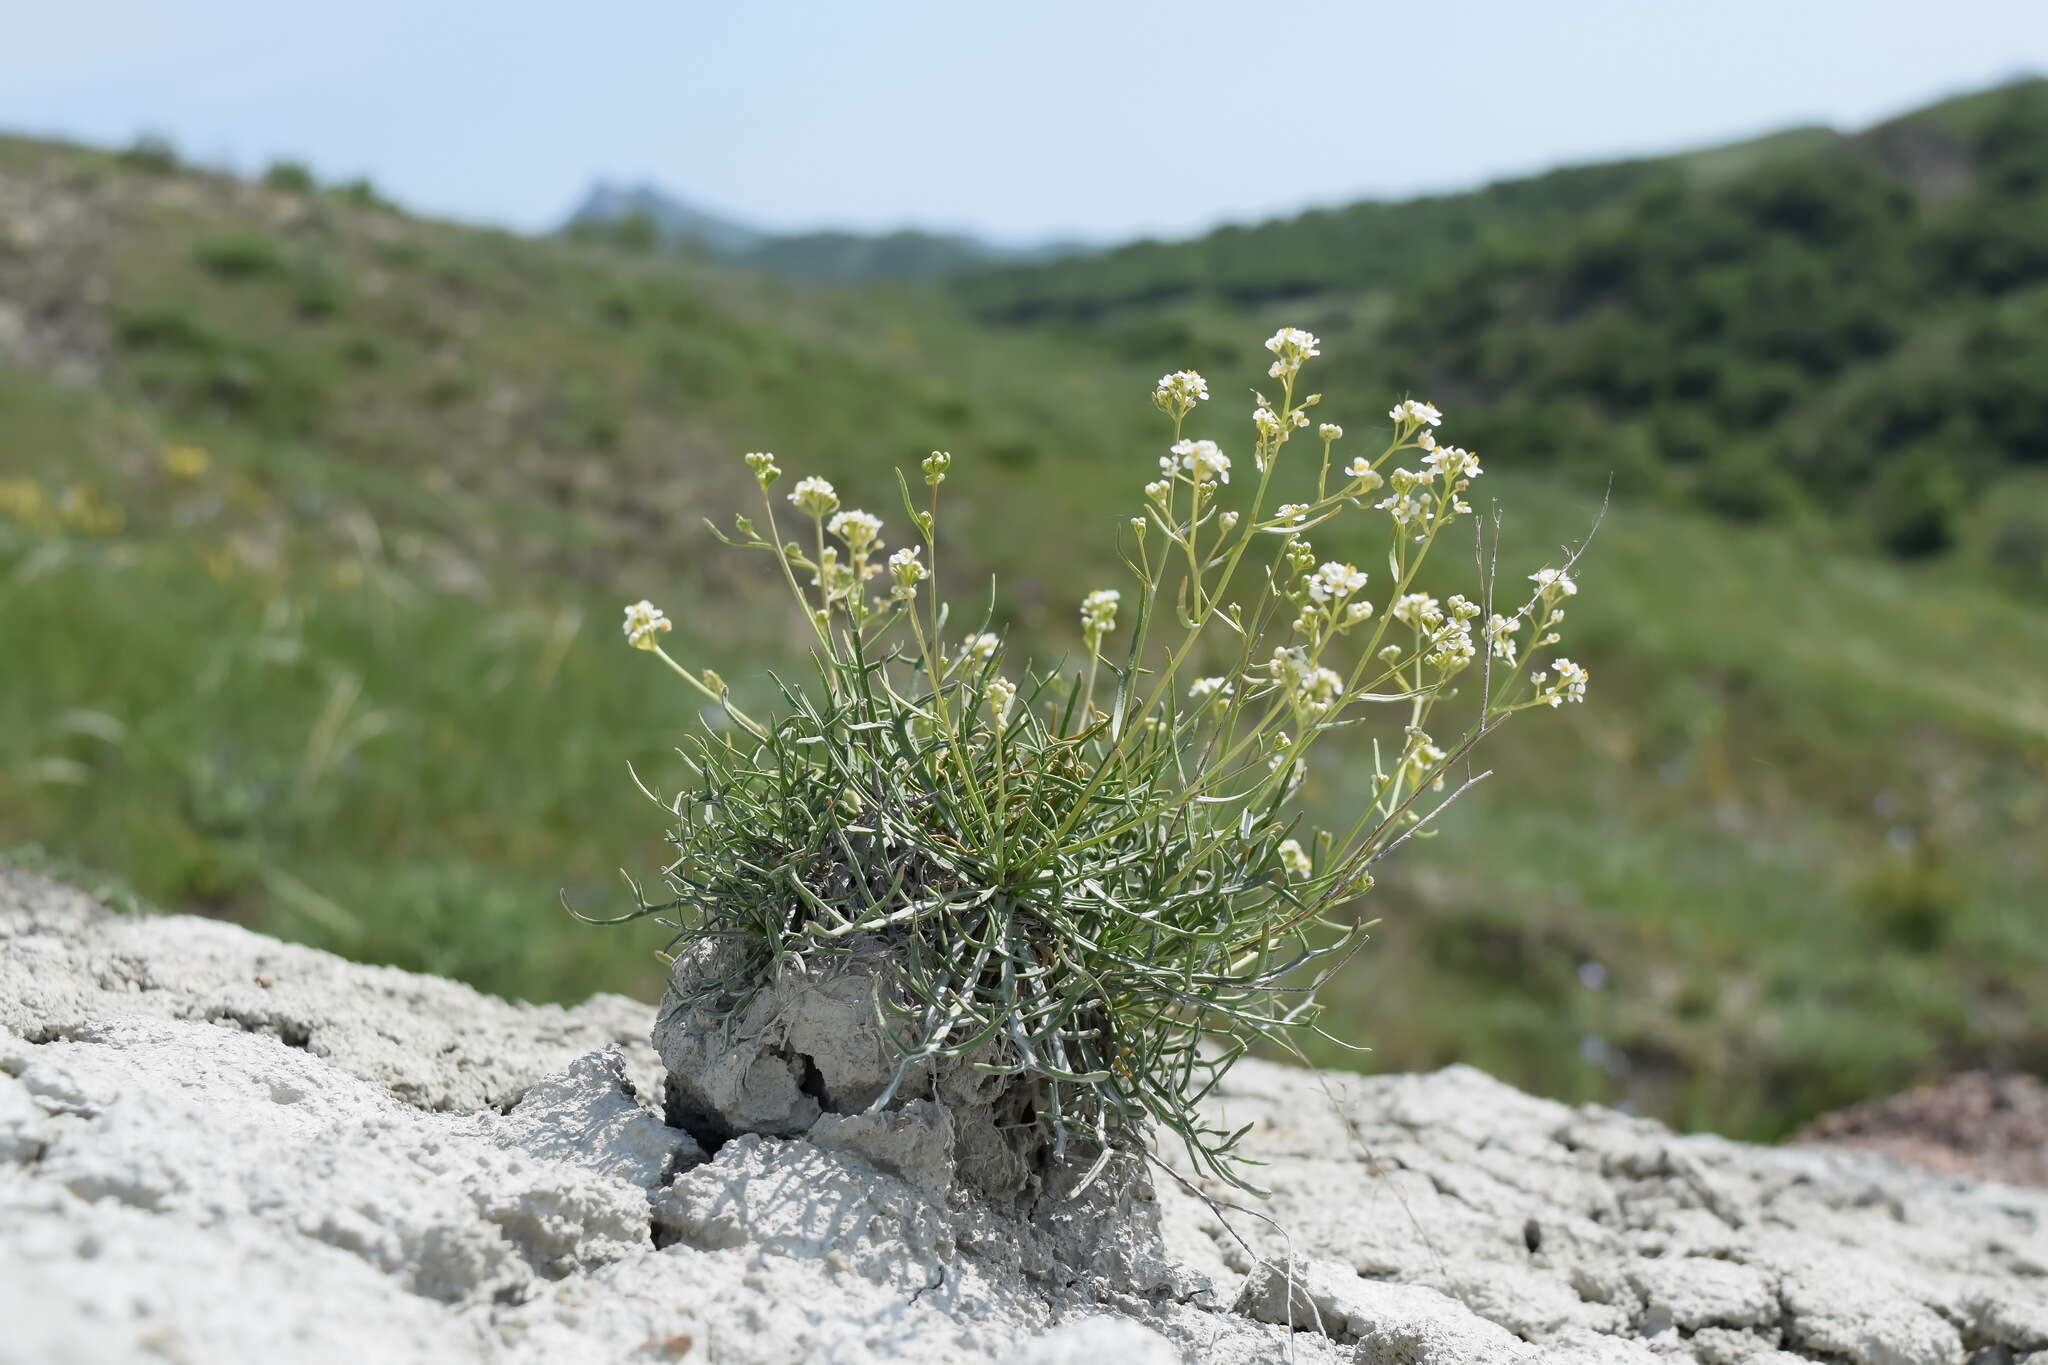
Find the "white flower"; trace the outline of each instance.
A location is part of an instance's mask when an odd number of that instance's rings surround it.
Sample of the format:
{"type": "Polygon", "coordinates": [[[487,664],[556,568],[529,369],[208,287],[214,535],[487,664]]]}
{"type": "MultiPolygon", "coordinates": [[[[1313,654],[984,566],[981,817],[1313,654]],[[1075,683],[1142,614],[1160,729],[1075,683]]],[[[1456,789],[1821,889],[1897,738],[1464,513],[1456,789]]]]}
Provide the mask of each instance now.
{"type": "Polygon", "coordinates": [[[1164,503],[1171,491],[1171,484],[1168,480],[1162,479],[1144,485],[1144,492],[1152,501],[1164,503]]]}
{"type": "Polygon", "coordinates": [[[1560,657],[1553,663],[1558,679],[1546,695],[1550,706],[1556,708],[1564,702],[1584,703],[1589,676],[1589,671],[1564,657],[1560,657]]]}
{"type": "Polygon", "coordinates": [[[1218,520],[1220,529],[1225,535],[1234,530],[1241,518],[1241,514],[1235,510],[1223,512],[1218,520]]]}
{"type": "Polygon", "coordinates": [[[1359,486],[1355,492],[1366,492],[1376,489],[1384,483],[1384,479],[1373,467],[1371,462],[1364,455],[1353,458],[1343,472],[1359,486]]]}
{"type": "Polygon", "coordinates": [[[838,507],[839,501],[833,486],[826,480],[816,477],[807,477],[800,480],[788,495],[788,500],[804,514],[813,518],[822,518],[838,507]]]}
{"type": "Polygon", "coordinates": [[[772,453],[759,452],[745,454],[744,459],[760,486],[766,488],[780,477],[781,471],[775,464],[772,453]]]}
{"type": "Polygon", "coordinates": [[[1290,411],[1284,418],[1269,407],[1262,404],[1256,407],[1252,416],[1256,430],[1263,441],[1270,441],[1281,435],[1285,429],[1306,427],[1307,423],[1306,413],[1298,408],[1290,411]]]}
{"type": "Polygon", "coordinates": [[[1120,594],[1116,589],[1101,589],[1090,592],[1081,602],[1080,615],[1084,634],[1092,649],[1098,646],[1102,637],[1114,629],[1120,594]]]}
{"type": "Polygon", "coordinates": [[[907,547],[899,549],[890,555],[888,562],[889,569],[894,585],[894,597],[908,601],[916,595],[916,584],[928,577],[928,571],[921,561],[921,547],[907,547]]]}
{"type": "Polygon", "coordinates": [[[855,509],[836,513],[827,524],[827,531],[844,542],[852,552],[858,555],[866,552],[875,542],[882,528],[882,521],[873,515],[855,509]]]}
{"type": "Polygon", "coordinates": [[[1433,632],[1425,662],[1434,668],[1446,673],[1457,671],[1470,663],[1477,654],[1472,635],[1470,617],[1458,615],[1433,632]]]}
{"type": "Polygon", "coordinates": [[[658,647],[656,636],[671,630],[672,624],[662,611],[645,599],[624,607],[623,634],[634,648],[651,651],[658,647]]]}
{"type": "Polygon", "coordinates": [[[1415,435],[1415,444],[1424,451],[1434,451],[1437,447],[1437,439],[1433,431],[1425,427],[1415,435]]]}
{"type": "MultiPolygon", "coordinates": [[[[1428,499],[1401,488],[1397,478],[1394,492],[1375,505],[1375,510],[1387,511],[1398,528],[1421,523],[1426,519],[1428,511],[1428,499]]],[[[1408,471],[1396,471],[1398,475],[1408,471]]]]}
{"type": "Polygon", "coordinates": [[[1304,330],[1292,327],[1281,327],[1265,344],[1267,349],[1276,355],[1276,360],[1268,372],[1271,377],[1278,378],[1296,373],[1304,361],[1319,354],[1319,341],[1314,335],[1304,330]]]}
{"type": "Polygon", "coordinates": [[[1509,618],[1494,613],[1489,618],[1484,629],[1484,635],[1491,654],[1512,665],[1517,660],[1518,645],[1514,637],[1522,627],[1521,617],[1509,618]]]}
{"type": "Polygon", "coordinates": [[[1443,478],[1447,482],[1462,478],[1467,479],[1479,477],[1482,472],[1478,459],[1472,452],[1455,446],[1433,447],[1424,459],[1424,463],[1434,474],[1443,478]]]}
{"type": "Polygon", "coordinates": [[[1442,623],[1444,616],[1441,606],[1435,598],[1423,593],[1411,593],[1398,598],[1392,605],[1390,610],[1395,619],[1413,627],[1433,629],[1442,623]]]}
{"type": "Polygon", "coordinates": [[[1006,728],[1017,691],[1015,684],[1000,675],[990,677],[986,687],[985,698],[994,727],[999,731],[1006,728]]]}
{"type": "Polygon", "coordinates": [[[1361,623],[1372,615],[1374,608],[1372,602],[1360,600],[1348,604],[1341,624],[1343,628],[1361,623]]]}
{"type": "Polygon", "coordinates": [[[978,663],[991,659],[1001,643],[999,637],[992,633],[984,632],[968,636],[963,642],[963,656],[978,663]]]}
{"type": "Polygon", "coordinates": [[[1443,414],[1431,404],[1408,398],[1395,405],[1389,412],[1389,418],[1397,424],[1425,423],[1432,427],[1439,425],[1443,414]]]}
{"type": "Polygon", "coordinates": [[[1310,508],[1308,504],[1289,503],[1280,505],[1275,511],[1275,518],[1282,522],[1297,522],[1305,519],[1309,512],[1310,508]]]}
{"type": "Polygon", "coordinates": [[[1193,701],[1204,702],[1216,699],[1226,699],[1233,695],[1234,690],[1227,678],[1220,676],[1197,678],[1188,688],[1188,697],[1193,701]]]}
{"type": "Polygon", "coordinates": [[[1296,839],[1288,838],[1279,845],[1277,851],[1279,861],[1287,876],[1296,880],[1306,880],[1312,876],[1312,861],[1296,839]]]}
{"type": "Polygon", "coordinates": [[[1312,663],[1303,647],[1297,646],[1276,649],[1268,666],[1271,676],[1286,689],[1291,702],[1306,715],[1318,716],[1329,710],[1342,699],[1343,678],[1333,670],[1312,663]]]}
{"type": "Polygon", "coordinates": [[[1547,601],[1554,601],[1560,598],[1576,595],[1578,589],[1576,584],[1564,570],[1544,568],[1529,576],[1530,580],[1536,584],[1540,595],[1547,601]]]}
{"type": "Polygon", "coordinates": [[[1368,575],[1351,564],[1333,562],[1325,562],[1309,580],[1308,589],[1312,599],[1320,603],[1344,600],[1366,587],[1368,575]]]}
{"type": "Polygon", "coordinates": [[[1318,426],[1318,434],[1324,441],[1334,441],[1341,438],[1343,434],[1342,426],[1332,423],[1325,423],[1318,426]]]}
{"type": "Polygon", "coordinates": [[[1197,484],[1229,483],[1230,460],[1213,441],[1206,440],[1196,441],[1184,439],[1175,443],[1170,449],[1197,484]]]}
{"type": "Polygon", "coordinates": [[[1155,401],[1164,400],[1163,406],[1169,404],[1180,407],[1184,410],[1199,401],[1207,400],[1210,396],[1206,381],[1198,372],[1184,370],[1163,376],[1158,382],[1155,393],[1155,401]]]}

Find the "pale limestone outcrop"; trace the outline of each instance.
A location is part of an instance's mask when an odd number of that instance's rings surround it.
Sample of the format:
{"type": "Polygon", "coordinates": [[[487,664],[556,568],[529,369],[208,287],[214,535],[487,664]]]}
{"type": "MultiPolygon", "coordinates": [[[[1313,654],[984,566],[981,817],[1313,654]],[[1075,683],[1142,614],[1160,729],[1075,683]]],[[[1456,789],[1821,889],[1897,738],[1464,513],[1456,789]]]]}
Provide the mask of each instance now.
{"type": "Polygon", "coordinates": [[[505,1004],[451,983],[358,965],[201,919],[121,917],[42,879],[0,872],[0,1362],[612,1362],[1198,1362],[1696,1362],[1700,1365],[2005,1365],[2048,1350],[2048,1193],[1930,1175],[1866,1156],[1680,1136],[1639,1118],[1531,1098],[1469,1069],[1362,1079],[1245,1062],[1214,1099],[1223,1119],[1254,1125],[1246,1144],[1272,1197],[1219,1216],[1169,1174],[1108,1182],[1078,1203],[1020,1208],[947,1182],[945,1117],[913,1108],[885,1118],[818,1110],[791,1132],[698,1142],[657,1113],[649,1008],[610,998],[567,1010],[505,1004]]]}

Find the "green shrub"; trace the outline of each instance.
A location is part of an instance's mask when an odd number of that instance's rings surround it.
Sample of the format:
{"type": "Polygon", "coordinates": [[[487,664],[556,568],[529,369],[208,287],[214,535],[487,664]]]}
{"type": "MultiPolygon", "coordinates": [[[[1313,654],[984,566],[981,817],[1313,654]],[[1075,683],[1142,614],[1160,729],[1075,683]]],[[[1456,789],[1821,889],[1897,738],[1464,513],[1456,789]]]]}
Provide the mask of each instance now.
{"type": "Polygon", "coordinates": [[[119,153],[119,160],[129,168],[160,174],[174,173],[182,168],[182,160],[173,143],[162,134],[146,133],[138,136],[130,146],[119,153]]]}
{"type": "Polygon", "coordinates": [[[327,410],[328,377],[324,367],[293,350],[264,346],[226,333],[195,315],[194,307],[181,303],[162,303],[124,309],[117,315],[116,336],[128,355],[129,373],[144,393],[185,413],[204,411],[234,416],[273,434],[304,435],[316,429],[327,410]]]}
{"type": "Polygon", "coordinates": [[[208,354],[221,348],[225,343],[213,330],[195,316],[190,306],[166,304],[120,310],[116,320],[116,336],[121,346],[134,350],[161,350],[208,354]]]}
{"type": "Polygon", "coordinates": [[[311,170],[305,163],[294,160],[278,160],[270,165],[264,173],[263,182],[268,188],[289,193],[310,193],[318,188],[317,181],[311,170]]]}
{"type": "Polygon", "coordinates": [[[231,233],[204,238],[194,247],[193,259],[200,268],[219,278],[237,280],[282,273],[286,263],[282,251],[274,240],[256,233],[231,233]]]}
{"type": "Polygon", "coordinates": [[[1098,1152],[1088,1180],[1151,1119],[1178,1135],[1202,1168],[1236,1181],[1235,1134],[1205,1124],[1195,1104],[1240,1055],[1261,1041],[1292,1050],[1317,1018],[1315,991],[1364,941],[1352,904],[1372,888],[1372,867],[1458,795],[1443,788],[1481,738],[1513,712],[1583,699],[1586,672],[1550,650],[1574,584],[1565,569],[1546,569],[1506,608],[1423,592],[1419,573],[1435,540],[1472,511],[1462,496],[1481,468],[1470,452],[1436,442],[1437,409],[1403,401],[1384,449],[1343,462],[1338,426],[1316,428],[1321,468],[1281,468],[1318,395],[1296,397],[1300,368],[1319,351],[1314,336],[1288,327],[1269,340],[1279,400],[1259,399],[1250,497],[1231,495],[1232,461],[1213,443],[1182,432],[1208,387],[1186,370],[1162,379],[1153,399],[1172,424],[1172,443],[1122,541],[1135,592],[1090,592],[1080,606],[1082,658],[1070,668],[1015,659],[985,618],[968,628],[939,601],[939,493],[952,459],[938,451],[924,462],[924,504],[898,479],[914,542],[885,555],[879,518],[842,507],[831,484],[805,477],[789,495],[799,526],[785,541],[770,454],[746,457],[762,491],[763,527],[740,517],[726,543],[770,554],[811,632],[817,685],[780,684],[780,714],[758,718],[738,707],[717,675],[681,666],[660,647],[668,618],[644,600],[626,609],[628,641],[662,659],[711,704],[714,720],[686,742],[687,780],[663,805],[674,819],[665,895],[621,917],[669,916],[670,950],[712,939],[732,950],[686,1004],[741,1001],[783,969],[881,948],[895,977],[876,997],[906,1074],[931,1059],[953,1058],[1036,1083],[1035,1120],[1056,1159],[1098,1152]],[[1296,797],[1309,765],[1333,741],[1369,730],[1370,791],[1348,828],[1307,829],[1296,797]],[[1320,525],[1369,518],[1388,535],[1387,577],[1378,606],[1365,596],[1366,572],[1317,558],[1307,536],[1320,525]],[[1300,485],[1307,500],[1274,506],[1279,487],[1300,485]],[[1125,647],[1105,648],[1126,617],[1125,647]],[[1420,468],[1388,468],[1405,451],[1420,468]]]}
{"type": "Polygon", "coordinates": [[[337,184],[332,192],[343,202],[364,208],[391,210],[396,206],[379,193],[373,182],[368,177],[359,177],[337,184]]]}
{"type": "Polygon", "coordinates": [[[300,271],[293,285],[293,310],[300,318],[310,321],[324,320],[339,314],[347,305],[348,291],[342,278],[333,270],[322,267],[310,267],[300,271]]]}

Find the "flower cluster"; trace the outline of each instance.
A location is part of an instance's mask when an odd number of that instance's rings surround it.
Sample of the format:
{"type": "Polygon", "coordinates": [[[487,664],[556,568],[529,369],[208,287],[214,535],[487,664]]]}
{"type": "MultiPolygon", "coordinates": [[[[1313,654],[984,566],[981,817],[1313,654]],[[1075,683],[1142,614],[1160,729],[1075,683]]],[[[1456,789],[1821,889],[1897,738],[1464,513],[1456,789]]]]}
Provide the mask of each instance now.
{"type": "Polygon", "coordinates": [[[1177,469],[1184,469],[1197,485],[1229,484],[1230,458],[1221,451],[1216,442],[1209,440],[1198,441],[1183,439],[1171,446],[1171,457],[1161,457],[1162,470],[1171,475],[1177,469]]]}
{"type": "Polygon", "coordinates": [[[1353,482],[1351,491],[1354,496],[1372,491],[1382,486],[1385,481],[1365,456],[1357,456],[1344,469],[1346,476],[1353,482]]]}
{"type": "Polygon", "coordinates": [[[985,691],[985,700],[992,723],[998,731],[1008,727],[1017,693],[1016,685],[1000,675],[989,678],[985,691]]]}
{"type": "Polygon", "coordinates": [[[1264,344],[1276,357],[1269,370],[1269,376],[1273,378],[1289,378],[1296,374],[1306,360],[1319,355],[1319,341],[1313,334],[1294,327],[1282,327],[1264,344]]]}
{"type": "Polygon", "coordinates": [[[1425,664],[1443,674],[1454,673],[1468,664],[1477,656],[1470,623],[1481,613],[1478,606],[1461,596],[1453,595],[1447,602],[1448,614],[1429,636],[1424,657],[1425,664]]]}
{"type": "Polygon", "coordinates": [[[1433,475],[1449,483],[1460,479],[1468,481],[1483,473],[1478,460],[1470,451],[1454,446],[1445,445],[1439,446],[1431,443],[1423,462],[1433,475]]]}
{"type": "Polygon", "coordinates": [[[1493,656],[1511,665],[1516,662],[1519,647],[1515,637],[1521,628],[1522,621],[1519,616],[1511,618],[1496,613],[1490,615],[1484,629],[1484,637],[1488,647],[1493,656]]]}
{"type": "Polygon", "coordinates": [[[898,548],[889,556],[888,566],[892,581],[892,596],[897,600],[907,602],[916,597],[916,585],[928,577],[928,572],[921,560],[922,546],[898,548]]]}
{"type": "Polygon", "coordinates": [[[1389,412],[1389,418],[1405,432],[1411,431],[1418,425],[1425,424],[1431,428],[1441,424],[1443,414],[1431,404],[1412,399],[1408,399],[1396,404],[1389,412]]]}
{"type": "Polygon", "coordinates": [[[1444,613],[1441,605],[1435,597],[1421,592],[1402,594],[1389,608],[1395,620],[1419,630],[1433,630],[1444,621],[1444,613]]]}
{"type": "Polygon", "coordinates": [[[1302,646],[1277,648],[1269,661],[1268,670],[1275,683],[1283,689],[1293,709],[1299,714],[1312,718],[1319,718],[1336,708],[1343,698],[1344,677],[1328,667],[1317,664],[1302,646]]]}
{"type": "Polygon", "coordinates": [[[1405,530],[1424,526],[1430,518],[1434,503],[1434,495],[1428,491],[1428,480],[1408,469],[1395,469],[1389,481],[1389,496],[1375,505],[1376,510],[1388,511],[1397,528],[1405,530]]]}
{"type": "Polygon", "coordinates": [[[880,519],[861,510],[855,509],[839,512],[830,519],[826,528],[829,533],[844,542],[850,551],[856,554],[864,554],[876,545],[882,526],[880,519]]]}
{"type": "Polygon", "coordinates": [[[788,495],[788,500],[803,514],[814,519],[821,519],[832,513],[839,505],[839,500],[832,484],[822,478],[807,477],[800,480],[788,495]]]}
{"type": "Polygon", "coordinates": [[[1080,605],[1080,616],[1084,637],[1091,653],[1099,652],[1102,639],[1114,628],[1121,594],[1117,589],[1102,589],[1089,592],[1080,605]]]}
{"type": "Polygon", "coordinates": [[[1159,380],[1153,396],[1154,404],[1176,420],[1184,417],[1198,402],[1207,400],[1210,396],[1206,380],[1198,373],[1188,369],[1167,374],[1159,380]]]}
{"type": "Polygon", "coordinates": [[[625,607],[623,629],[625,637],[634,648],[649,651],[658,648],[657,635],[671,631],[672,624],[662,611],[644,599],[625,607]]]}
{"type": "Polygon", "coordinates": [[[190,444],[172,444],[164,448],[160,457],[162,467],[172,478],[188,482],[196,481],[204,477],[210,468],[212,461],[207,451],[202,447],[190,444]]]}
{"type": "Polygon", "coordinates": [[[1262,399],[1252,414],[1255,430],[1263,441],[1271,441],[1280,437],[1289,430],[1305,427],[1307,423],[1307,414],[1298,408],[1290,410],[1284,418],[1267,405],[1262,399]]]}
{"type": "Polygon", "coordinates": [[[1538,701],[1554,709],[1567,702],[1584,703],[1590,672],[1568,658],[1560,657],[1554,661],[1555,680],[1550,680],[1547,672],[1535,672],[1530,679],[1539,686],[1538,701]]]}
{"type": "Polygon", "coordinates": [[[1368,578],[1366,573],[1347,563],[1325,562],[1308,581],[1308,594],[1311,599],[1319,603],[1342,602],[1365,588],[1368,578]]]}

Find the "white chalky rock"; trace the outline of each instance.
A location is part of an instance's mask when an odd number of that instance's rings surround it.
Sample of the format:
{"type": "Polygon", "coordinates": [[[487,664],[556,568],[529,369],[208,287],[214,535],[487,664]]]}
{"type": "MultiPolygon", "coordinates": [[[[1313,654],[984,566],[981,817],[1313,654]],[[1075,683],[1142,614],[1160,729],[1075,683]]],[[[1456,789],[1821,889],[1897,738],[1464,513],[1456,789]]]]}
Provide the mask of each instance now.
{"type": "Polygon", "coordinates": [[[1075,1200],[1061,1197],[1062,1171],[1040,1168],[993,1200],[962,1169],[1002,1170],[1002,1153],[962,1145],[957,1120],[974,1096],[942,1085],[879,1114],[853,1101],[864,1082],[823,1044],[819,1072],[731,1092],[782,1114],[779,1131],[713,1138],[711,1154],[654,1112],[656,1064],[636,1038],[654,1012],[614,998],[567,1010],[505,1004],[451,983],[351,963],[201,919],[118,916],[50,882],[0,868],[0,1364],[188,1362],[605,1365],[620,1361],[992,1365],[1527,1362],[1543,1365],[2006,1365],[2048,1351],[2048,1193],[1932,1176],[1866,1156],[1680,1136],[1640,1119],[1532,1098],[1468,1069],[1366,1079],[1243,1062],[1210,1101],[1214,1123],[1252,1126],[1243,1144],[1268,1200],[1190,1179],[1189,1184],[1254,1212],[1222,1219],[1172,1175],[1120,1172],[1075,1200]]]}
{"type": "Polygon", "coordinates": [[[857,954],[844,968],[806,976],[793,968],[735,1007],[721,996],[711,1005],[698,1001],[704,982],[727,965],[726,949],[709,943],[682,953],[653,1027],[653,1043],[667,1069],[666,1110],[669,1119],[711,1146],[736,1132],[801,1137],[865,1152],[876,1164],[933,1190],[961,1183],[992,1198],[1030,1203],[1043,1191],[1047,1154],[1028,1118],[1036,1096],[1027,1078],[981,1070],[972,1058],[943,1058],[905,1068],[877,1023],[875,992],[889,983],[857,954]],[[886,1097],[886,1112],[867,1112],[886,1097]]]}

